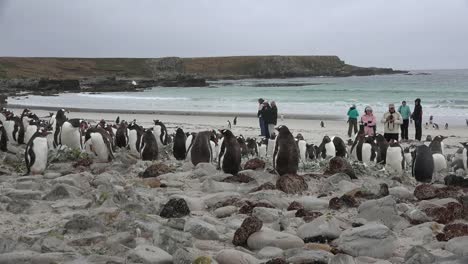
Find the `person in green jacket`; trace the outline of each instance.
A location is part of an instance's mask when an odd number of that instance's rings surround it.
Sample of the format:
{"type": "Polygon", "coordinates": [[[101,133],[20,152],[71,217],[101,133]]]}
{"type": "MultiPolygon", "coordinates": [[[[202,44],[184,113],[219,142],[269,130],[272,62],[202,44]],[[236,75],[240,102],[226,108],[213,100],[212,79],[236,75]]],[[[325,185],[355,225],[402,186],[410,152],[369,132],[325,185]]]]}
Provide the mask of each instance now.
{"type": "Polygon", "coordinates": [[[357,112],[356,106],[354,103],[350,109],[349,109],[347,114],[348,116],[348,136],[351,137],[353,128],[354,128],[354,134],[357,134],[358,131],[357,122],[359,115],[358,110],[357,112]]]}
{"type": "Polygon", "coordinates": [[[406,101],[402,101],[402,105],[398,108],[398,111],[402,117],[403,121],[403,122],[401,125],[401,139],[404,140],[408,140],[408,129],[411,115],[411,111],[409,106],[406,103],[406,101]]]}

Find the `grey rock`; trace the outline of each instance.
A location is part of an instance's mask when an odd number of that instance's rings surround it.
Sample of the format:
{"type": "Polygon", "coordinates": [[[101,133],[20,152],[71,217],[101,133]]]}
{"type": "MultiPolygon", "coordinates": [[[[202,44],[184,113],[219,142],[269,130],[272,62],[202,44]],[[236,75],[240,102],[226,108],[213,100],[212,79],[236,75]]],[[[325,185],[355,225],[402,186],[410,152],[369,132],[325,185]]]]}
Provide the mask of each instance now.
{"type": "Polygon", "coordinates": [[[8,237],[4,235],[3,234],[0,238],[0,254],[7,253],[12,251],[15,249],[17,242],[11,238],[8,237]]]}
{"type": "Polygon", "coordinates": [[[168,253],[160,248],[154,246],[148,245],[140,245],[133,249],[129,254],[127,259],[131,262],[147,264],[173,264],[173,257],[168,253]]]}
{"type": "Polygon", "coordinates": [[[58,185],[47,194],[43,197],[43,200],[54,201],[63,199],[70,198],[71,195],[70,194],[66,187],[63,185],[58,185]]]}
{"type": "Polygon", "coordinates": [[[186,220],[182,218],[169,218],[167,224],[168,226],[178,230],[183,231],[186,223],[186,220]]]}
{"type": "Polygon", "coordinates": [[[30,202],[26,200],[17,199],[19,200],[14,200],[7,205],[6,210],[9,212],[16,214],[25,214],[28,209],[32,206],[31,202],[30,202]]]}
{"type": "Polygon", "coordinates": [[[68,199],[60,200],[51,205],[51,207],[55,209],[64,208],[69,208],[74,210],[81,209],[86,209],[90,207],[93,203],[92,201],[88,199],[78,198],[72,198],[68,199]]]}
{"type": "Polygon", "coordinates": [[[221,250],[215,257],[215,260],[220,264],[258,264],[259,262],[256,258],[251,255],[237,250],[231,249],[223,249],[225,250],[221,250]]]}
{"type": "Polygon", "coordinates": [[[73,252],[74,250],[73,248],[66,245],[64,241],[59,239],[56,237],[50,236],[52,237],[47,237],[42,240],[41,247],[41,251],[42,253],[55,252],[73,252]]]}
{"type": "Polygon", "coordinates": [[[304,241],[300,238],[294,235],[284,232],[280,232],[268,229],[262,229],[262,230],[254,233],[247,239],[247,244],[249,248],[255,250],[259,250],[267,246],[272,247],[277,247],[283,249],[297,248],[304,246],[304,241]]]}
{"type": "Polygon", "coordinates": [[[202,252],[197,249],[193,248],[179,248],[173,255],[173,263],[176,264],[193,264],[196,258],[203,255],[202,252]]]}
{"type": "Polygon", "coordinates": [[[13,199],[34,200],[39,200],[42,195],[42,192],[38,191],[20,190],[13,190],[9,192],[8,191],[7,196],[13,199]]]}
{"type": "Polygon", "coordinates": [[[420,246],[416,246],[412,248],[405,254],[405,264],[426,264],[435,263],[436,259],[434,255],[427,251],[424,247],[420,246]]]}
{"type": "Polygon", "coordinates": [[[328,238],[332,240],[339,237],[342,232],[340,227],[340,223],[335,217],[331,216],[324,215],[314,219],[314,220],[299,227],[297,231],[297,235],[303,239],[318,237],[320,236],[328,238]]]}
{"type": "Polygon", "coordinates": [[[237,212],[238,208],[235,206],[227,206],[223,207],[216,209],[213,213],[216,217],[221,218],[227,217],[232,215],[233,214],[237,212]]]}
{"type": "Polygon", "coordinates": [[[190,210],[185,200],[183,199],[170,199],[163,207],[161,211],[160,216],[166,218],[177,218],[185,216],[190,214],[190,210]]]}
{"type": "Polygon", "coordinates": [[[271,259],[282,256],[284,251],[280,248],[274,247],[264,247],[264,248],[260,250],[257,254],[258,258],[263,259],[271,259]]]}
{"type": "Polygon", "coordinates": [[[72,246],[91,246],[98,243],[106,241],[106,236],[101,233],[86,231],[85,231],[68,238],[69,242],[67,243],[72,246]]]}
{"type": "Polygon", "coordinates": [[[356,263],[353,257],[345,254],[338,254],[336,255],[330,259],[329,264],[356,264],[356,263]]]}
{"type": "Polygon", "coordinates": [[[380,199],[366,201],[359,206],[358,211],[358,217],[363,218],[369,221],[378,221],[382,223],[388,227],[392,229],[399,228],[403,228],[409,225],[402,217],[398,215],[396,208],[396,202],[391,196],[387,196],[380,199]]]}
{"type": "Polygon", "coordinates": [[[84,215],[81,215],[77,214],[72,217],[72,219],[67,222],[64,227],[64,233],[80,233],[83,231],[90,231],[103,232],[104,228],[104,225],[96,218],[92,218],[88,216],[84,215]]]}
{"type": "Polygon", "coordinates": [[[277,209],[272,208],[260,207],[255,207],[252,212],[252,216],[254,216],[261,220],[262,222],[267,223],[271,223],[277,221],[281,216],[281,211],[277,209]]]}
{"type": "Polygon", "coordinates": [[[458,256],[468,256],[468,236],[464,236],[460,237],[457,237],[452,239],[448,241],[445,248],[449,251],[457,255],[458,256]]]}
{"type": "Polygon", "coordinates": [[[321,250],[313,250],[299,249],[295,249],[293,250],[287,251],[286,250],[285,255],[287,258],[287,263],[297,264],[308,263],[328,263],[329,261],[333,256],[334,255],[329,252],[321,250]]]}
{"type": "Polygon", "coordinates": [[[217,240],[219,239],[219,235],[215,227],[216,226],[214,226],[199,219],[189,219],[186,223],[184,229],[185,232],[189,232],[194,238],[205,240],[217,240]]]}

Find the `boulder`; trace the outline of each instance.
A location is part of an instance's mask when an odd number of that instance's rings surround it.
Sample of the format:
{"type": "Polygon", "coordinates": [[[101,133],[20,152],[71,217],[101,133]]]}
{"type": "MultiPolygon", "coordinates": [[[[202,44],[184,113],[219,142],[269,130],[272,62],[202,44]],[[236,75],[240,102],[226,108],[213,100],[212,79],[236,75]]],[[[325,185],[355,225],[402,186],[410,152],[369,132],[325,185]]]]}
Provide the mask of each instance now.
{"type": "Polygon", "coordinates": [[[338,248],[344,252],[353,256],[366,256],[385,259],[391,257],[397,246],[397,237],[387,226],[377,223],[369,223],[362,226],[343,231],[337,241],[338,248]]]}
{"type": "Polygon", "coordinates": [[[434,255],[427,251],[424,247],[420,246],[416,246],[412,248],[405,254],[405,264],[428,264],[435,263],[436,259],[434,255]]]}
{"type": "Polygon", "coordinates": [[[223,182],[234,183],[248,183],[252,181],[254,181],[254,179],[244,174],[240,173],[238,174],[233,176],[229,176],[224,179],[223,178],[223,182]]]}
{"type": "Polygon", "coordinates": [[[298,228],[297,233],[299,237],[307,242],[315,241],[318,237],[328,239],[326,240],[331,241],[339,237],[342,232],[340,227],[340,223],[335,217],[331,216],[324,215],[319,217],[308,223],[306,223],[298,228]]]}
{"type": "Polygon", "coordinates": [[[442,231],[442,233],[437,234],[436,238],[440,241],[448,241],[456,237],[468,236],[468,224],[460,223],[452,223],[454,224],[449,224],[445,225],[442,231]]]}
{"type": "Polygon", "coordinates": [[[103,232],[104,230],[104,226],[99,219],[95,218],[92,218],[86,215],[75,214],[64,226],[64,234],[71,233],[78,234],[83,232],[84,231],[88,231],[103,232]]]}
{"type": "Polygon", "coordinates": [[[286,258],[287,263],[297,264],[308,263],[328,263],[329,261],[333,256],[334,255],[329,252],[321,250],[317,250],[297,249],[293,249],[285,252],[286,258]]]}
{"type": "Polygon", "coordinates": [[[226,207],[221,207],[215,210],[214,211],[213,213],[216,217],[221,218],[222,218],[230,216],[238,211],[238,208],[235,206],[224,206],[226,207]]]}
{"type": "Polygon", "coordinates": [[[60,200],[63,199],[70,198],[71,195],[70,194],[66,187],[63,185],[57,185],[57,186],[53,188],[50,192],[43,197],[43,200],[52,201],[60,200]]]}
{"type": "Polygon", "coordinates": [[[418,206],[418,208],[435,221],[439,223],[446,224],[453,221],[453,220],[462,218],[463,214],[463,206],[456,200],[452,198],[444,198],[444,199],[422,200],[418,206]]]}
{"type": "Polygon", "coordinates": [[[344,173],[348,175],[351,179],[357,179],[356,175],[352,166],[347,159],[342,157],[337,156],[331,159],[330,160],[328,166],[323,174],[328,175],[333,175],[339,173],[344,173]]]}
{"type": "Polygon", "coordinates": [[[256,258],[251,255],[248,254],[237,250],[231,249],[225,249],[221,251],[215,256],[215,260],[220,264],[258,264],[259,262],[256,258]]]}
{"type": "Polygon", "coordinates": [[[263,225],[262,221],[255,217],[247,217],[243,222],[239,229],[236,230],[232,243],[236,246],[243,246],[247,245],[247,239],[254,233],[260,231],[263,225]]]}
{"type": "Polygon", "coordinates": [[[331,258],[328,264],[356,264],[356,263],[353,257],[348,255],[342,254],[338,254],[331,258]]]}
{"type": "Polygon", "coordinates": [[[440,184],[421,184],[417,186],[416,187],[414,191],[414,196],[419,200],[426,200],[436,198],[456,198],[460,197],[463,193],[460,189],[455,187],[442,185],[440,184]]]}
{"type": "Polygon", "coordinates": [[[248,238],[247,243],[248,247],[253,250],[259,250],[267,246],[272,247],[277,247],[283,249],[283,250],[293,248],[298,248],[304,246],[304,243],[302,239],[289,233],[275,231],[269,229],[265,229],[254,233],[248,238]]]}
{"type": "Polygon", "coordinates": [[[304,209],[304,206],[300,203],[296,201],[294,201],[288,206],[287,211],[291,211],[295,210],[304,209]]]}
{"type": "Polygon", "coordinates": [[[250,192],[255,192],[263,190],[277,190],[276,185],[272,184],[274,183],[266,182],[268,183],[265,183],[251,190],[250,192]]]}
{"type": "Polygon", "coordinates": [[[173,264],[173,259],[171,255],[165,251],[157,247],[149,245],[139,245],[129,253],[128,257],[128,261],[136,263],[153,264],[173,264]]]}
{"type": "Polygon", "coordinates": [[[365,219],[368,221],[378,221],[382,223],[391,229],[392,229],[405,223],[404,218],[398,215],[396,208],[396,203],[394,199],[390,195],[380,199],[366,201],[359,206],[358,211],[358,217],[365,219]]]}
{"type": "Polygon", "coordinates": [[[448,241],[445,247],[445,249],[459,256],[468,256],[468,236],[464,236],[460,237],[456,237],[448,241]]]}
{"type": "Polygon", "coordinates": [[[400,201],[411,201],[415,200],[414,192],[412,192],[405,187],[401,186],[397,186],[389,189],[389,194],[397,200],[400,201]]]}
{"type": "Polygon", "coordinates": [[[149,178],[158,177],[158,176],[172,172],[173,172],[173,169],[163,163],[156,163],[151,165],[143,172],[142,177],[145,178],[149,178]]]}
{"type": "Polygon", "coordinates": [[[195,238],[203,240],[217,240],[219,239],[219,235],[216,229],[213,225],[196,218],[192,218],[187,221],[184,228],[184,231],[189,233],[195,238]]]}
{"type": "Polygon", "coordinates": [[[266,164],[265,161],[262,160],[258,158],[255,158],[250,160],[245,163],[244,168],[246,170],[253,170],[264,169],[266,164]]]}
{"type": "Polygon", "coordinates": [[[277,221],[281,216],[281,211],[277,209],[272,208],[260,207],[255,207],[252,212],[252,216],[256,217],[262,221],[264,223],[271,223],[277,221]]]}
{"type": "Polygon", "coordinates": [[[289,194],[300,194],[308,189],[308,186],[303,177],[298,175],[286,174],[288,175],[283,175],[277,180],[276,185],[277,189],[289,194]]]}
{"type": "Polygon", "coordinates": [[[261,259],[271,259],[275,258],[280,257],[283,255],[283,251],[281,248],[273,247],[264,247],[264,248],[260,250],[257,254],[257,256],[261,259]]]}
{"type": "Polygon", "coordinates": [[[168,201],[163,207],[160,213],[160,216],[164,218],[178,218],[186,216],[190,214],[190,210],[185,200],[180,198],[179,199],[175,198],[173,198],[168,201]]]}

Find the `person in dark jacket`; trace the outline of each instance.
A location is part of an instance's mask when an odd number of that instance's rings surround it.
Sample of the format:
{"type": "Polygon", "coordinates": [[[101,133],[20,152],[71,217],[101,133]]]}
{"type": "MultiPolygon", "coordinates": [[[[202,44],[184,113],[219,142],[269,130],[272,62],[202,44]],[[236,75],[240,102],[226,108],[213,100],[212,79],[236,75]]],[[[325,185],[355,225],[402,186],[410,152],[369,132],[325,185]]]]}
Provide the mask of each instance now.
{"type": "Polygon", "coordinates": [[[270,107],[271,105],[270,111],[271,109],[271,119],[269,124],[268,122],[268,129],[271,137],[274,132],[275,128],[275,127],[277,124],[278,114],[278,110],[275,101],[272,101],[270,107]]]}
{"type": "Polygon", "coordinates": [[[264,100],[262,110],[260,111],[264,122],[265,133],[265,137],[268,138],[270,138],[269,124],[273,122],[273,117],[272,110],[268,102],[264,100]]]}
{"type": "Polygon", "coordinates": [[[259,119],[259,124],[261,132],[260,136],[266,136],[265,125],[264,125],[265,123],[261,113],[262,111],[264,100],[265,99],[259,98],[258,101],[258,109],[257,116],[259,119]]]}
{"type": "Polygon", "coordinates": [[[421,99],[419,98],[418,97],[415,101],[415,106],[412,114],[411,117],[414,121],[415,127],[415,139],[419,141],[421,141],[422,133],[422,119],[423,113],[421,103],[421,99]]]}

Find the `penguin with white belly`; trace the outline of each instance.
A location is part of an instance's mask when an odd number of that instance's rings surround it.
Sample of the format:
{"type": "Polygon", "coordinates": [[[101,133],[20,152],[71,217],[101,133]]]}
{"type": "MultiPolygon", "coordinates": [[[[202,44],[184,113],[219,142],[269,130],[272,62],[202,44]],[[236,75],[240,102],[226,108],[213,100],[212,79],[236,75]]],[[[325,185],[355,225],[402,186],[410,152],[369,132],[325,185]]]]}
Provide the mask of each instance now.
{"type": "Polygon", "coordinates": [[[330,157],[332,158],[336,156],[336,148],[332,140],[329,136],[324,136],[324,137],[321,144],[319,146],[319,156],[323,159],[329,158],[330,157]]]}
{"type": "Polygon", "coordinates": [[[15,125],[15,123],[16,123],[14,118],[15,116],[12,112],[8,112],[6,115],[6,121],[3,122],[3,126],[4,126],[8,139],[8,141],[12,142],[15,141],[15,142],[17,141],[13,139],[13,133],[15,125]]]}
{"type": "Polygon", "coordinates": [[[129,124],[128,129],[128,143],[130,150],[130,152],[136,155],[139,155],[140,153],[141,137],[143,136],[144,130],[142,127],[137,124],[135,120],[129,124]]]}
{"type": "Polygon", "coordinates": [[[195,137],[194,141],[189,150],[190,152],[190,157],[191,161],[194,166],[198,165],[200,163],[208,163],[212,161],[213,157],[213,150],[210,143],[210,138],[212,137],[213,133],[212,131],[202,131],[204,132],[199,132],[195,137]]]}
{"type": "Polygon", "coordinates": [[[112,143],[112,139],[106,130],[101,127],[95,127],[87,130],[85,136],[85,142],[84,144],[86,153],[87,153],[99,162],[109,162],[114,159],[112,143]]]}
{"type": "Polygon", "coordinates": [[[444,145],[443,140],[447,138],[448,137],[446,137],[439,135],[433,138],[429,145],[430,150],[431,148],[432,153],[439,153],[443,155],[445,155],[445,149],[444,145]]]}
{"type": "Polygon", "coordinates": [[[60,129],[59,140],[59,145],[66,146],[71,149],[77,149],[81,150],[83,147],[83,132],[88,124],[84,120],[80,119],[69,119],[63,123],[60,129]]]}
{"type": "Polygon", "coordinates": [[[253,138],[247,138],[246,141],[247,148],[248,152],[248,156],[254,156],[252,157],[258,156],[258,148],[256,140],[253,138]]]}
{"type": "Polygon", "coordinates": [[[235,175],[240,171],[241,167],[241,150],[240,145],[238,141],[231,131],[225,129],[220,131],[223,136],[223,140],[220,151],[218,159],[218,168],[223,170],[223,172],[235,175]]]}
{"type": "Polygon", "coordinates": [[[367,136],[363,134],[358,134],[358,135],[352,146],[351,151],[351,155],[359,161],[360,161],[369,166],[371,162],[375,161],[375,159],[377,155],[372,137],[367,136]]]}
{"type": "Polygon", "coordinates": [[[69,112],[64,109],[59,109],[56,114],[51,117],[50,125],[51,124],[52,125],[54,136],[54,147],[56,147],[60,145],[60,133],[62,126],[68,119],[65,114],[69,112]]]}
{"type": "Polygon", "coordinates": [[[462,159],[465,172],[468,172],[468,142],[462,142],[464,143],[460,143],[464,146],[464,148],[462,152],[462,159]]]}
{"type": "Polygon", "coordinates": [[[267,151],[268,143],[268,139],[264,138],[263,138],[256,142],[257,143],[258,157],[262,159],[267,157],[267,151]]]}
{"type": "Polygon", "coordinates": [[[241,152],[242,157],[244,157],[248,156],[248,149],[247,147],[245,138],[241,135],[237,137],[237,140],[240,146],[241,152]]]}
{"type": "Polygon", "coordinates": [[[25,154],[25,160],[28,174],[42,174],[45,170],[47,166],[48,158],[48,150],[47,135],[51,133],[44,128],[40,128],[40,130],[35,133],[31,138],[28,143],[26,147],[25,154]]]}
{"type": "Polygon", "coordinates": [[[401,175],[401,174],[404,170],[406,161],[404,157],[404,153],[402,148],[398,142],[394,140],[391,140],[387,149],[386,158],[386,167],[389,168],[397,173],[401,175]]]}
{"type": "Polygon", "coordinates": [[[158,158],[159,153],[158,144],[153,132],[152,129],[147,129],[143,134],[141,141],[140,152],[142,160],[146,161],[150,161],[157,160],[158,158]]]}
{"type": "Polygon", "coordinates": [[[173,154],[177,161],[178,160],[184,160],[186,157],[186,145],[187,137],[182,128],[178,127],[176,131],[176,134],[174,138],[173,149],[173,154]]]}
{"type": "Polygon", "coordinates": [[[129,142],[129,137],[128,124],[127,122],[123,120],[118,127],[116,132],[115,145],[120,148],[125,148],[128,146],[129,142]]]}
{"type": "Polygon", "coordinates": [[[8,141],[8,137],[2,121],[0,121],[0,151],[5,152],[9,151],[8,150],[7,145],[8,141]]]}
{"type": "Polygon", "coordinates": [[[268,140],[267,149],[267,157],[273,157],[274,152],[276,145],[276,140],[277,138],[275,134],[273,138],[273,136],[268,139],[266,140],[268,140]]]}
{"type": "Polygon", "coordinates": [[[221,137],[221,139],[219,139],[217,134],[215,130],[211,130],[212,133],[210,137],[210,143],[212,151],[212,161],[217,161],[219,155],[222,142],[224,139],[224,137],[221,137]]]}
{"type": "Polygon", "coordinates": [[[432,181],[435,182],[444,182],[445,173],[447,169],[447,161],[444,155],[440,153],[433,153],[432,156],[433,156],[434,166],[434,171],[432,181]]]}
{"type": "Polygon", "coordinates": [[[318,158],[318,146],[317,146],[313,144],[307,144],[306,147],[306,155],[307,159],[314,160],[318,158]]]}
{"type": "Polygon", "coordinates": [[[45,127],[45,123],[43,121],[36,119],[31,119],[29,122],[28,126],[26,129],[24,138],[24,142],[29,142],[29,141],[32,137],[41,127],[45,127]]]}
{"type": "Polygon", "coordinates": [[[412,163],[412,155],[411,151],[412,152],[410,147],[405,147],[404,150],[404,156],[406,163],[406,168],[407,168],[411,167],[412,163]]]}
{"type": "Polygon", "coordinates": [[[431,151],[428,146],[424,145],[418,145],[413,153],[413,159],[412,174],[418,182],[423,182],[427,183],[431,182],[433,176],[434,168],[434,162],[433,157],[431,151]]]}
{"type": "Polygon", "coordinates": [[[389,145],[387,141],[382,134],[377,134],[375,137],[376,146],[377,154],[377,163],[380,164],[385,165],[386,161],[387,149],[389,145]]]}
{"type": "Polygon", "coordinates": [[[300,159],[302,162],[306,162],[307,160],[307,142],[305,140],[301,139],[302,140],[298,140],[297,143],[300,155],[299,154],[300,159]]]}
{"type": "Polygon", "coordinates": [[[277,136],[275,148],[273,156],[273,162],[274,168],[280,176],[287,174],[297,174],[298,169],[299,157],[299,150],[293,136],[287,126],[282,125],[277,128],[279,132],[278,136],[277,136]]]}
{"type": "Polygon", "coordinates": [[[190,159],[190,151],[197,134],[198,133],[193,132],[191,133],[186,133],[187,138],[186,141],[185,145],[186,147],[186,159],[190,159]]]}
{"type": "Polygon", "coordinates": [[[166,126],[159,120],[152,120],[154,121],[153,132],[158,144],[158,146],[162,148],[163,146],[168,144],[168,134],[166,126]]]}
{"type": "Polygon", "coordinates": [[[12,137],[13,141],[17,143],[18,144],[23,144],[25,143],[24,138],[25,132],[24,125],[20,117],[16,116],[14,116],[12,120],[13,120],[14,124],[13,126],[12,137]]]}

